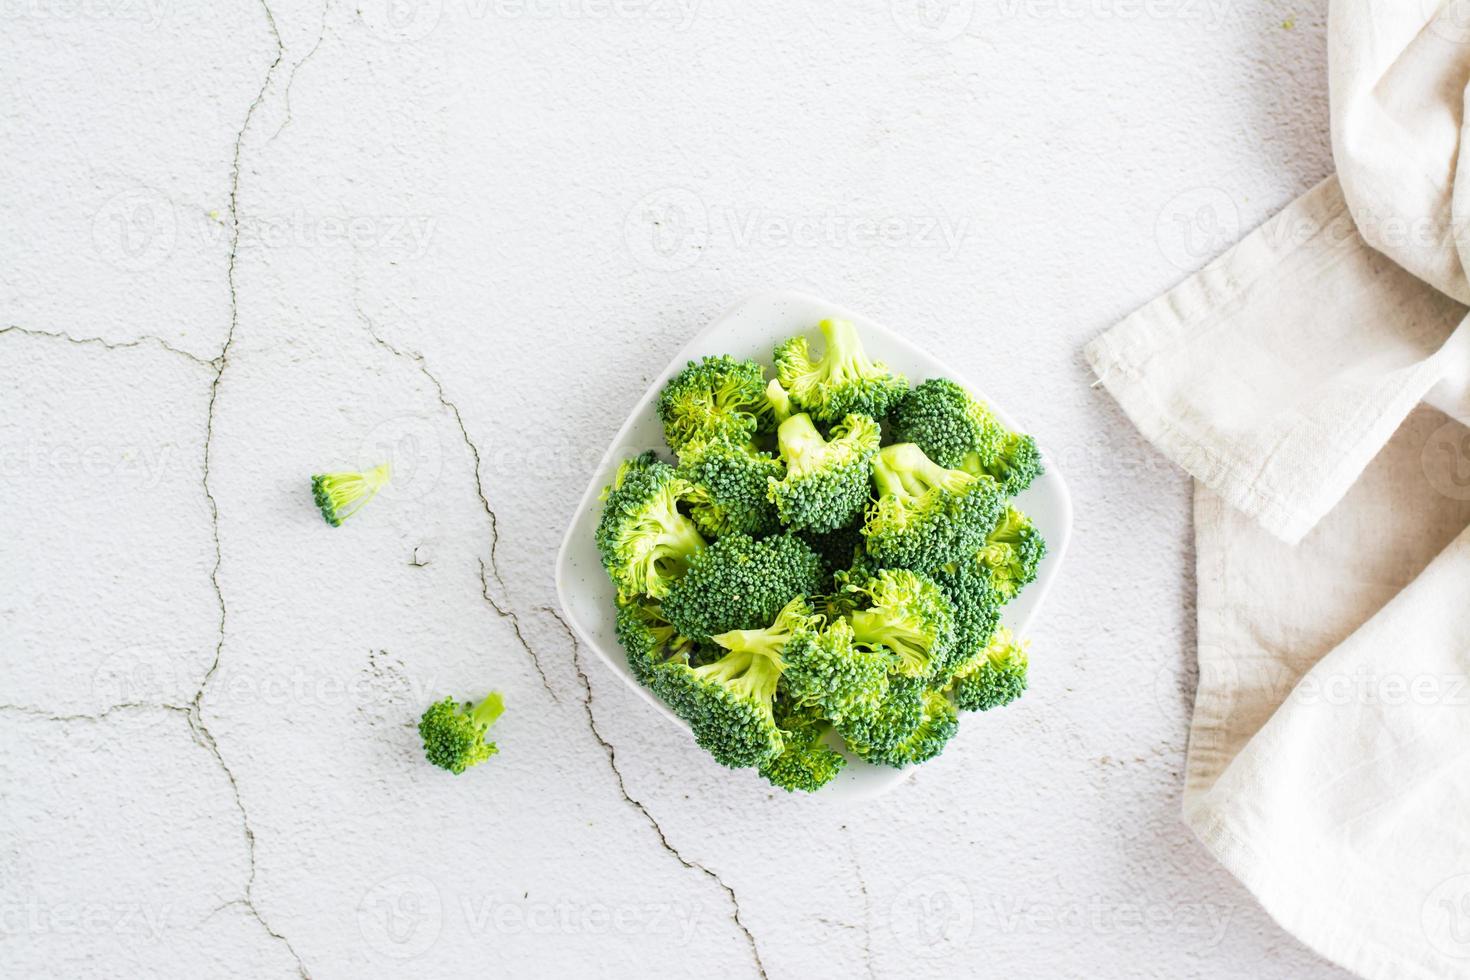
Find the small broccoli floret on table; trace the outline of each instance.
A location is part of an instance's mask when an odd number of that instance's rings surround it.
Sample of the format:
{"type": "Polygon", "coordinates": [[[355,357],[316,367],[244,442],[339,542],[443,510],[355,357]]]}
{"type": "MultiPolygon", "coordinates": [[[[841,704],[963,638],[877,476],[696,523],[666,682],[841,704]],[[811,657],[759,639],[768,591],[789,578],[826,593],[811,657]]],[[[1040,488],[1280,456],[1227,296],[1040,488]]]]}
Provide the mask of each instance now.
{"type": "Polygon", "coordinates": [[[909,570],[885,569],[864,580],[852,575],[839,577],[841,591],[854,606],[847,616],[856,644],[863,646],[884,649],[893,655],[892,671],[904,676],[925,679],[931,677],[950,655],[956,638],[955,607],[934,580],[909,570]]]}
{"type": "Polygon", "coordinates": [[[881,566],[927,571],[974,554],[998,520],[1003,504],[1001,490],[993,479],[939,466],[911,442],[883,447],[874,461],[873,474],[878,497],[868,508],[864,530],[867,553],[881,566]]]}
{"type": "Polygon", "coordinates": [[[894,441],[915,443],[940,466],[995,478],[1009,497],[1027,488],[1042,471],[1040,454],[1033,437],[1012,432],[999,422],[988,407],[955,382],[947,379],[930,379],[911,390],[895,408],[891,421],[894,441]]]}
{"type": "Polygon", "coordinates": [[[768,431],[775,426],[763,370],[755,361],[738,361],[726,354],[689,362],[687,367],[668,382],[657,400],[656,411],[663,424],[668,445],[677,453],[692,442],[719,439],[740,443],[749,441],[760,432],[768,431]]]}
{"type": "Polygon", "coordinates": [[[616,636],[624,648],[630,668],[637,679],[646,686],[650,685],[657,666],[672,661],[686,662],[694,649],[694,642],[679,634],[677,630],[666,618],[657,602],[640,597],[619,601],[615,627],[616,636]]]}
{"type": "Polygon", "coordinates": [[[965,711],[983,711],[1009,704],[1019,698],[1028,687],[1029,657],[1025,645],[1017,642],[1009,630],[1003,627],[995,632],[990,641],[956,671],[950,683],[949,689],[958,708],[965,711]]]}
{"type": "Polygon", "coordinates": [[[812,359],[807,339],[803,336],[791,338],[776,348],[774,358],[778,381],[788,393],[794,406],[822,423],[834,423],[850,414],[862,414],[880,420],[887,416],[908,389],[907,378],[868,357],[853,325],[846,321],[828,319],[821,322],[819,328],[825,340],[825,348],[820,360],[812,359]]]}
{"type": "Polygon", "coordinates": [[[823,742],[824,737],[833,726],[818,715],[803,711],[792,714],[785,714],[778,711],[777,718],[784,735],[785,746],[780,754],[759,767],[759,771],[773,786],[789,791],[815,792],[838,775],[846,764],[846,757],[823,742]]]}
{"type": "Polygon", "coordinates": [[[477,705],[466,702],[462,705],[448,697],[431,705],[424,713],[418,727],[428,761],[455,774],[459,774],[487,760],[498,752],[498,745],[485,739],[489,728],[504,711],[504,703],[500,692],[492,692],[477,705]]]}
{"type": "Polygon", "coordinates": [[[813,595],[821,588],[824,578],[821,560],[807,544],[789,533],[758,540],[739,532],[725,535],[694,555],[683,576],[672,586],[662,604],[663,612],[681,634],[701,643],[730,630],[757,629],[771,623],[778,612],[795,597],[813,595]]]}
{"type": "Polygon", "coordinates": [[[385,463],[361,473],[349,472],[313,475],[312,488],[314,500],[324,519],[328,524],[337,527],[364,507],[388,481],[390,474],[390,464],[385,463]]]}
{"type": "Polygon", "coordinates": [[[693,522],[679,510],[679,503],[689,495],[691,486],[651,452],[622,463],[613,483],[603,491],[604,508],[596,533],[596,543],[605,568],[623,599],[643,595],[661,599],[684,572],[691,558],[702,550],[706,543],[693,522]]]}
{"type": "Polygon", "coordinates": [[[1039,565],[1046,553],[1046,543],[1029,518],[1014,507],[1007,507],[997,525],[989,534],[984,545],[977,554],[976,561],[989,570],[996,590],[1004,601],[1008,601],[1016,596],[1022,588],[1035,580],[1039,565]]]}
{"type": "Polygon", "coordinates": [[[869,762],[899,768],[924,762],[940,754],[959,728],[956,708],[943,693],[928,687],[921,678],[893,677],[886,696],[877,712],[849,719],[836,727],[853,752],[869,762]]]}
{"type": "Polygon", "coordinates": [[[691,486],[686,498],[692,519],[703,534],[713,538],[736,531],[758,536],[773,533],[781,529],[777,512],[768,495],[768,481],[781,477],[784,471],[782,463],[768,453],[758,451],[750,444],[716,439],[689,443],[680,454],[679,475],[691,486]]]}
{"type": "Polygon", "coordinates": [[[840,617],[820,630],[809,630],[792,637],[781,653],[784,666],[782,689],[796,705],[817,710],[827,719],[837,722],[849,716],[873,712],[887,692],[889,671],[895,660],[894,654],[884,647],[858,644],[850,623],[840,617]]]}
{"type": "Polygon", "coordinates": [[[792,415],[779,426],[778,435],[781,456],[786,468],[784,478],[769,480],[767,497],[774,503],[782,521],[794,529],[821,532],[833,531],[850,523],[863,509],[869,498],[872,461],[879,451],[880,431],[877,423],[865,415],[849,415],[832,429],[830,442],[822,437],[808,414],[792,415]]]}
{"type": "Polygon", "coordinates": [[[672,709],[690,724],[699,745],[708,751],[722,764],[732,768],[764,764],[782,753],[786,742],[773,714],[773,704],[784,667],[781,651],[795,638],[818,631],[820,620],[802,599],[795,599],[779,611],[768,627],[736,630],[713,636],[714,643],[727,651],[718,661],[694,668],[673,662],[658,669],[658,687],[672,709]]]}

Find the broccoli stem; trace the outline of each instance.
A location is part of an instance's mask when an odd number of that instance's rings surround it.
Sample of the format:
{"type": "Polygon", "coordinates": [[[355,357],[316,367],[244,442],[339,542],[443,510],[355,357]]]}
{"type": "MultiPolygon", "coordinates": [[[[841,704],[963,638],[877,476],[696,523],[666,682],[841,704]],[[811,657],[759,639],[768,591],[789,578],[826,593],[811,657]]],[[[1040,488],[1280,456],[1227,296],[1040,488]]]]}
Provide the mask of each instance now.
{"type": "Polygon", "coordinates": [[[475,724],[489,727],[500,717],[504,710],[504,702],[503,697],[498,691],[489,693],[482,701],[469,712],[469,717],[475,724]]]}
{"type": "Polygon", "coordinates": [[[874,464],[874,480],[882,496],[918,497],[937,487],[956,492],[973,478],[960,471],[947,469],[932,461],[916,444],[895,444],[881,450],[874,464]]]}
{"type": "Polygon", "coordinates": [[[823,358],[823,366],[827,368],[830,380],[840,382],[863,380],[873,372],[873,367],[866,354],[856,329],[850,321],[826,319],[819,324],[819,328],[826,342],[826,348],[823,358]]]}
{"type": "Polygon", "coordinates": [[[800,413],[790,417],[779,426],[777,435],[782,458],[786,461],[789,475],[802,476],[819,463],[822,453],[828,445],[808,414],[800,413]]]}

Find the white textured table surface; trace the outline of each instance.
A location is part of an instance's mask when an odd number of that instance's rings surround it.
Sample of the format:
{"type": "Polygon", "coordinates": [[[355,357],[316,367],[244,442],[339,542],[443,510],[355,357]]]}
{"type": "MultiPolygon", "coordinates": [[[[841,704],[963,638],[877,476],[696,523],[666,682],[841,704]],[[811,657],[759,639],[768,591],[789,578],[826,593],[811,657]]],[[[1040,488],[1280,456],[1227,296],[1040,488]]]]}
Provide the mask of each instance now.
{"type": "Polygon", "coordinates": [[[0,967],[6,976],[336,977],[629,975],[1183,977],[1315,980],[1341,976],[1275,927],[1190,838],[1177,816],[1192,674],[1192,554],[1187,480],[1151,453],[1083,369],[1078,346],[1329,172],[1321,7],[1260,0],[886,0],[838,5],[807,0],[359,0],[17,0],[0,3],[0,967]],[[596,459],[643,387],[690,334],[742,293],[792,285],[862,310],[965,365],[1062,460],[1079,507],[1073,553],[1034,637],[1033,691],[887,797],[846,812],[719,769],[571,641],[552,610],[554,545],[596,459]],[[457,779],[423,763],[413,722],[432,697],[504,689],[499,758],[457,779]],[[329,530],[311,508],[306,475],[392,453],[400,465],[395,484],[343,530],[329,530]]]}

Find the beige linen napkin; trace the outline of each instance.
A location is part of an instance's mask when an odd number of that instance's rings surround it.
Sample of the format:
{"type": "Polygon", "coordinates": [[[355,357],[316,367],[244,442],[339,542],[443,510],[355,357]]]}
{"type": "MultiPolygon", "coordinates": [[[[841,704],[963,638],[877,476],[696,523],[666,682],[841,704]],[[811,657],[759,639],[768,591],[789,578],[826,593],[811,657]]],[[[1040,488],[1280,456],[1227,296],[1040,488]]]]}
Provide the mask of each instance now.
{"type": "Polygon", "coordinates": [[[1196,478],[1200,679],[1186,775],[1185,817],[1198,836],[1288,930],[1338,964],[1372,978],[1470,978],[1470,521],[1470,431],[1450,416],[1470,421],[1470,327],[1463,326],[1470,294],[1457,228],[1464,232],[1459,147],[1470,60],[1470,2],[1334,0],[1329,26],[1334,153],[1340,170],[1201,272],[1094,341],[1086,352],[1095,372],[1147,438],[1196,478]]]}

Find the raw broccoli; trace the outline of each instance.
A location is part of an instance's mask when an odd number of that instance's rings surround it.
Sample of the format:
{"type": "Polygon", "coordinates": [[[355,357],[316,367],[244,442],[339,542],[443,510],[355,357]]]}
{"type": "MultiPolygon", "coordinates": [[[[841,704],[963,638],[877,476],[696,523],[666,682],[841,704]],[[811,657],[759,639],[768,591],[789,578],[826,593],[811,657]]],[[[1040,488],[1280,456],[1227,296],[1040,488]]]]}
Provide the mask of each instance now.
{"type": "Polygon", "coordinates": [[[818,325],[827,345],[820,360],[813,361],[806,336],[789,338],[775,349],[774,358],[778,379],[797,408],[810,414],[820,423],[833,423],[854,412],[882,420],[888,414],[909,389],[907,379],[884,364],[869,359],[853,325],[846,321],[828,319],[818,325]]]}
{"type": "Polygon", "coordinates": [[[679,473],[692,487],[686,498],[690,505],[690,514],[700,531],[712,538],[736,531],[759,536],[780,530],[778,514],[768,495],[768,482],[782,476],[784,468],[780,461],[746,443],[735,443],[722,439],[688,443],[680,454],[679,473]]]}
{"type": "Polygon", "coordinates": [[[894,677],[878,711],[850,719],[836,728],[853,751],[868,762],[900,768],[924,762],[940,754],[958,729],[958,717],[955,707],[944,694],[928,687],[918,678],[894,677]]]}
{"type": "Polygon", "coordinates": [[[807,413],[792,416],[780,425],[778,434],[781,456],[786,465],[785,477],[768,481],[768,497],[774,503],[782,521],[792,528],[817,532],[833,531],[850,523],[863,508],[869,497],[872,460],[879,451],[880,433],[878,424],[865,415],[849,415],[833,428],[831,442],[824,439],[807,413]]]}
{"type": "Polygon", "coordinates": [[[822,533],[803,532],[801,536],[820,556],[829,574],[850,570],[859,554],[864,551],[864,539],[861,532],[862,525],[861,520],[857,520],[834,531],[822,533]]]}
{"type": "Polygon", "coordinates": [[[727,534],[694,555],[685,574],[672,586],[662,604],[663,612],[681,634],[702,643],[727,631],[760,628],[770,624],[778,613],[791,599],[816,593],[824,582],[821,561],[808,545],[789,532],[758,541],[743,533],[727,534]]]}
{"type": "Polygon", "coordinates": [[[390,464],[385,463],[361,473],[349,472],[313,475],[312,488],[314,500],[327,523],[335,528],[364,507],[388,481],[390,474],[390,464]]]}
{"type": "Polygon", "coordinates": [[[663,424],[667,442],[676,453],[692,442],[720,439],[741,443],[750,441],[758,432],[769,431],[775,423],[767,396],[764,370],[754,360],[738,361],[726,354],[689,362],[686,368],[668,382],[657,400],[656,411],[663,424]]]}
{"type": "Polygon", "coordinates": [[[877,709],[888,688],[888,673],[894,662],[894,655],[885,647],[857,644],[851,624],[839,617],[821,630],[808,630],[789,637],[780,654],[783,664],[782,690],[799,706],[818,710],[828,719],[835,722],[850,716],[869,713],[877,709]]]}
{"type": "Polygon", "coordinates": [[[767,398],[770,405],[774,421],[777,426],[784,422],[795,413],[789,394],[782,386],[778,379],[772,379],[767,386],[766,391],[767,398]]]}
{"type": "Polygon", "coordinates": [[[428,762],[457,774],[487,760],[498,752],[498,745],[485,739],[487,731],[504,711],[503,696],[498,692],[491,692],[476,707],[466,701],[462,707],[450,696],[433,704],[424,712],[418,727],[428,762]]]}
{"type": "Polygon", "coordinates": [[[1028,686],[1029,657],[1025,645],[1017,642],[1008,628],[1000,627],[987,645],[981,649],[955,673],[949,688],[959,709],[966,711],[982,711],[1008,704],[1019,698],[1028,686]]]}
{"type": "Polygon", "coordinates": [[[773,617],[770,627],[734,630],[714,636],[713,641],[728,652],[717,661],[697,668],[675,663],[658,668],[660,691],[676,713],[690,724],[697,742],[722,764],[732,768],[764,764],[779,755],[786,745],[773,713],[773,703],[784,666],[780,651],[795,637],[815,632],[821,622],[802,598],[792,600],[773,617]]]}
{"type": "Polygon", "coordinates": [[[1016,495],[1030,485],[1043,470],[1039,451],[1032,437],[1011,432],[998,421],[988,407],[955,382],[947,379],[930,379],[910,391],[895,408],[891,421],[894,441],[915,443],[940,466],[995,478],[1008,496],[1016,495]]]}
{"type": "Polygon", "coordinates": [[[616,636],[624,648],[630,668],[637,679],[646,686],[652,682],[657,665],[674,660],[687,662],[694,649],[694,643],[686,637],[681,636],[664,615],[658,603],[640,598],[619,601],[615,627],[616,636]]]}
{"type": "Polygon", "coordinates": [[[797,791],[813,792],[830,782],[846,765],[846,757],[823,742],[826,733],[832,730],[831,724],[816,714],[803,711],[792,714],[777,714],[778,722],[784,733],[785,747],[779,755],[761,765],[758,772],[773,785],[789,792],[797,791]]]}
{"type": "Polygon", "coordinates": [[[932,461],[915,444],[903,443],[883,447],[874,461],[873,471],[878,497],[868,508],[864,530],[867,553],[881,565],[926,571],[974,554],[999,518],[1003,497],[994,479],[943,467],[932,461]]]}
{"type": "Polygon", "coordinates": [[[996,590],[1005,602],[1014,598],[1024,586],[1034,581],[1040,563],[1046,553],[1046,543],[1028,517],[1013,507],[1007,507],[995,529],[991,531],[976,557],[977,562],[989,569],[996,590]]]}
{"type": "Polygon", "coordinates": [[[906,677],[929,678],[949,658],[956,638],[955,607],[934,580],[909,570],[890,569],[880,571],[865,580],[852,575],[840,576],[841,592],[857,606],[847,616],[856,643],[865,647],[886,649],[894,655],[892,670],[906,677]]]}
{"type": "Polygon", "coordinates": [[[596,542],[604,565],[623,599],[643,595],[660,598],[666,595],[692,559],[706,544],[694,523],[678,510],[678,504],[688,496],[692,488],[673,469],[650,452],[622,463],[613,484],[603,490],[604,508],[596,533],[596,542]]]}
{"type": "Polygon", "coordinates": [[[943,686],[963,662],[984,648],[998,625],[1004,599],[997,590],[990,570],[975,560],[964,560],[936,569],[933,576],[955,608],[955,640],[949,657],[937,667],[931,682],[943,686]]]}

